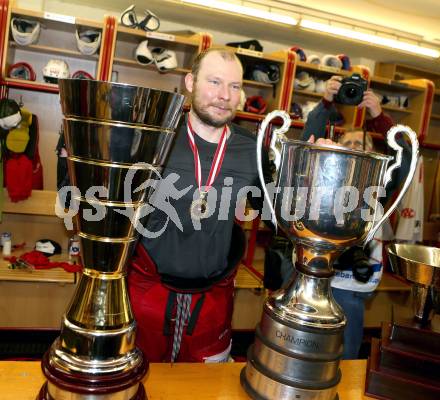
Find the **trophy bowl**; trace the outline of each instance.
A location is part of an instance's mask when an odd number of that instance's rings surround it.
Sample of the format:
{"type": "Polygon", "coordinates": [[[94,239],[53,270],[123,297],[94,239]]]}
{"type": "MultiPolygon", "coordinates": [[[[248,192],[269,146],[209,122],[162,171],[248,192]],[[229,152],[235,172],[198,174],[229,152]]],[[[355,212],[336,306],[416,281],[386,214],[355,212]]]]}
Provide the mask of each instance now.
{"type": "Polygon", "coordinates": [[[408,188],[414,174],[418,155],[418,145],[416,134],[408,127],[398,126],[391,128],[387,135],[388,145],[397,151],[396,161],[390,165],[391,157],[376,153],[353,150],[334,145],[324,145],[288,139],[283,135],[290,127],[290,118],[286,112],[275,111],[267,115],[260,127],[257,142],[257,159],[260,179],[272,220],[296,246],[296,258],[293,278],[287,286],[269,296],[264,305],[262,319],[256,329],[256,341],[249,351],[247,364],[241,373],[241,384],[253,399],[276,399],[333,400],[337,398],[337,386],[341,377],[339,362],[343,349],[343,335],[346,319],[340,307],[333,298],[330,281],[334,274],[333,263],[342,251],[352,246],[367,243],[396,207],[408,188]],[[384,188],[391,179],[392,171],[399,167],[403,149],[396,141],[396,135],[405,132],[411,140],[412,156],[410,171],[404,183],[403,188],[390,208],[384,214],[378,199],[386,194],[384,188]],[[273,131],[269,152],[274,161],[277,173],[275,186],[265,184],[261,161],[262,147],[268,124],[276,118],[282,118],[282,126],[273,131]]]}
{"type": "Polygon", "coordinates": [[[428,324],[435,313],[440,313],[440,248],[430,247],[421,245],[407,244],[393,244],[386,247],[392,269],[394,273],[404,278],[408,281],[412,283],[412,296],[414,317],[423,325],[428,324]]]}
{"type": "Polygon", "coordinates": [[[61,333],[44,356],[42,368],[47,381],[41,390],[38,398],[46,400],[60,399],[81,400],[109,399],[140,400],[147,398],[141,381],[148,371],[148,361],[135,345],[136,325],[130,305],[126,281],[126,264],[133,253],[139,235],[135,225],[149,217],[144,211],[155,181],[160,180],[160,173],[174,138],[174,131],[180,118],[184,101],[184,95],[154,89],[101,81],[74,79],[59,79],[59,86],[67,153],[67,161],[71,186],[61,189],[71,194],[70,207],[74,209],[80,243],[83,268],[75,293],[62,319],[61,333]]]}

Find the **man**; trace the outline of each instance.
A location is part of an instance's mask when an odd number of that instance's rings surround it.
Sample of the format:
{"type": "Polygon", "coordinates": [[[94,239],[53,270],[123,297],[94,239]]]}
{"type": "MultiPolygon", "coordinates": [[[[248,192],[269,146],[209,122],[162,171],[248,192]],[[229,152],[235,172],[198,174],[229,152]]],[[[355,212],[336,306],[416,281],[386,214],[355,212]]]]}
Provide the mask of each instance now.
{"type": "Polygon", "coordinates": [[[144,237],[138,245],[129,272],[129,290],[134,314],[138,324],[137,343],[150,361],[222,362],[228,360],[231,344],[231,326],[235,270],[244,249],[244,239],[242,235],[234,236],[234,210],[238,201],[247,195],[247,186],[259,186],[256,161],[256,136],[238,126],[231,123],[240,101],[243,71],[239,60],[233,52],[215,49],[211,49],[197,56],[191,72],[185,76],[185,87],[191,95],[192,104],[190,112],[183,118],[177,132],[175,142],[162,175],[164,181],[172,176],[176,176],[175,187],[182,197],[170,200],[170,204],[177,212],[179,219],[178,223],[169,222],[166,214],[156,209],[148,219],[147,227],[150,232],[164,232],[156,238],[144,237]]]}
{"type": "MultiPolygon", "coordinates": [[[[367,245],[366,249],[356,246],[349,249],[340,256],[335,266],[335,275],[331,283],[332,291],[336,301],[343,309],[347,319],[347,323],[344,333],[344,359],[357,359],[362,342],[363,335],[365,300],[371,296],[379,284],[382,274],[382,229],[379,229],[374,239],[367,245]]],[[[325,137],[326,126],[331,116],[336,110],[333,101],[340,87],[342,76],[333,76],[327,81],[323,99],[310,113],[301,139],[306,140],[325,137]]],[[[378,97],[370,90],[366,90],[362,101],[358,107],[367,109],[368,117],[365,122],[365,130],[385,134],[393,125],[392,119],[383,112],[378,97]]],[[[352,129],[345,132],[338,140],[340,145],[356,150],[373,151],[373,142],[370,134],[360,129],[352,129]]],[[[408,173],[411,155],[411,150],[401,136],[396,140],[404,148],[402,165],[386,188],[387,194],[383,201],[385,205],[405,178],[408,173]]]]}

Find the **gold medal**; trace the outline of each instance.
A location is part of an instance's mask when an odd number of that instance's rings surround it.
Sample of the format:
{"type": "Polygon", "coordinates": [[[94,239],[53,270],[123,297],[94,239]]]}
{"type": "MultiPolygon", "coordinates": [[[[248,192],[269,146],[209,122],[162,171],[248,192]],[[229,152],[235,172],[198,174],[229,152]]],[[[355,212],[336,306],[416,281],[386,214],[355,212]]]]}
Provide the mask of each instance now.
{"type": "Polygon", "coordinates": [[[190,208],[190,212],[192,219],[196,220],[200,220],[208,217],[209,213],[209,207],[208,202],[206,198],[207,193],[206,192],[202,192],[199,198],[193,201],[191,204],[190,208]]]}
{"type": "Polygon", "coordinates": [[[188,116],[188,127],[187,131],[189,143],[194,156],[195,170],[195,176],[199,189],[199,198],[192,201],[189,211],[192,219],[197,220],[208,218],[210,211],[207,199],[207,194],[219,172],[221,167],[226,149],[227,131],[227,125],[224,126],[220,140],[217,147],[206,184],[204,187],[202,185],[201,169],[201,165],[197,147],[195,142],[194,135],[189,118],[188,116]],[[205,189],[201,190],[202,186],[205,189]]]}

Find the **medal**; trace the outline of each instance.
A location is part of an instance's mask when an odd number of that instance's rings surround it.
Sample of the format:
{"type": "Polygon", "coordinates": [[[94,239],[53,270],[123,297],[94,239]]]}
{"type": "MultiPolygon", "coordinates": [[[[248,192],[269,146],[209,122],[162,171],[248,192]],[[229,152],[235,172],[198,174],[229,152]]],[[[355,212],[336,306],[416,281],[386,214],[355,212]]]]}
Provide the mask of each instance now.
{"type": "Polygon", "coordinates": [[[194,219],[198,220],[206,218],[209,214],[209,206],[206,198],[207,196],[207,192],[201,192],[200,197],[192,202],[190,208],[190,212],[192,219],[194,219]]]}
{"type": "Polygon", "coordinates": [[[200,220],[208,217],[210,210],[207,199],[208,192],[220,171],[226,149],[227,129],[226,124],[224,128],[216,150],[207,181],[203,191],[202,189],[201,180],[201,167],[200,158],[194,137],[194,133],[188,116],[188,127],[187,132],[190,146],[193,152],[195,168],[195,176],[199,190],[199,198],[192,201],[190,208],[190,214],[192,219],[196,220],[200,220]]]}

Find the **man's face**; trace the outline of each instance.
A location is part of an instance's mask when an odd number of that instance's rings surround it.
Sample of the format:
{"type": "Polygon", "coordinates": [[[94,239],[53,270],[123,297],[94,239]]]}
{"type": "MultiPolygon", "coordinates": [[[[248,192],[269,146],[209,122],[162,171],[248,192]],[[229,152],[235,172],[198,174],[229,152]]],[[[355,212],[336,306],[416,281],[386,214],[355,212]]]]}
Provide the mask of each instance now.
{"type": "Polygon", "coordinates": [[[192,108],[197,115],[205,124],[216,127],[220,127],[231,121],[234,117],[240,101],[240,94],[242,86],[242,77],[243,73],[241,65],[235,59],[229,60],[222,57],[219,53],[214,52],[209,54],[202,60],[199,71],[196,77],[189,75],[190,78],[186,80],[188,90],[192,93],[192,108]]]}
{"type": "MultiPolygon", "coordinates": [[[[357,150],[363,150],[363,143],[364,135],[362,131],[356,131],[352,132],[348,132],[343,135],[338,141],[342,146],[357,150]]],[[[364,150],[372,150],[367,148],[364,150]]]]}

